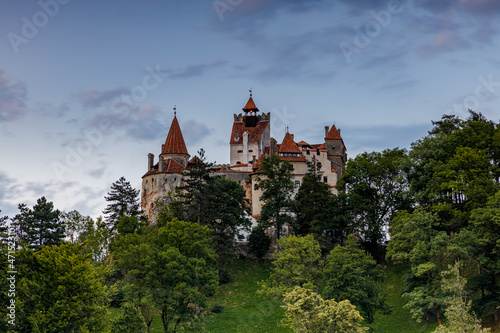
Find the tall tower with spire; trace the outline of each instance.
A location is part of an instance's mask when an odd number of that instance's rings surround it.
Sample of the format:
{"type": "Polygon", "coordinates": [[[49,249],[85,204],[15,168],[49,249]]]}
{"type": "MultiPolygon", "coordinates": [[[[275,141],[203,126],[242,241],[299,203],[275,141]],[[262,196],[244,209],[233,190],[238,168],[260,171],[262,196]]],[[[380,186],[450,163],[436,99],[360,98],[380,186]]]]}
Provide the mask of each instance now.
{"type": "Polygon", "coordinates": [[[168,202],[168,193],[183,185],[183,172],[187,168],[190,155],[189,155],[176,115],[174,107],[174,116],[164,144],[162,144],[158,162],[154,163],[154,154],[148,154],[148,170],[142,178],[141,205],[142,209],[151,220],[155,222],[157,211],[157,202],[168,202]]]}
{"type": "Polygon", "coordinates": [[[235,170],[248,171],[252,171],[252,165],[265,151],[270,145],[270,113],[259,114],[259,110],[255,105],[252,94],[252,90],[250,90],[250,96],[246,104],[242,109],[245,113],[234,114],[234,121],[230,139],[230,164],[235,170]]]}

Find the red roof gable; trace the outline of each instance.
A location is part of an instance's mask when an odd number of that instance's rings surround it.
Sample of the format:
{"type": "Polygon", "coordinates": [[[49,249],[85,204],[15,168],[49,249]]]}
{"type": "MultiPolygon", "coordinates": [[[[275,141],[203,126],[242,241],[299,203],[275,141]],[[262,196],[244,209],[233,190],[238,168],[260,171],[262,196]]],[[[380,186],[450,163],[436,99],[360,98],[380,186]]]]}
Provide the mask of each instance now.
{"type": "Polygon", "coordinates": [[[143,177],[148,176],[153,174],[164,173],[177,173],[182,174],[185,169],[184,167],[174,160],[169,158],[164,160],[164,163],[163,170],[158,170],[159,166],[159,162],[158,164],[157,162],[153,169],[149,170],[143,177]]]}
{"type": "Polygon", "coordinates": [[[230,144],[243,144],[243,136],[244,132],[248,132],[249,136],[249,140],[248,143],[258,143],[268,125],[269,125],[269,121],[268,120],[264,121],[259,121],[255,127],[245,127],[245,122],[234,122],[231,135],[230,144]]]}
{"type": "Polygon", "coordinates": [[[259,110],[256,106],[252,98],[253,97],[250,97],[245,106],[242,110],[246,111],[244,112],[255,111],[259,111],[259,110]]]}
{"type": "Polygon", "coordinates": [[[332,125],[332,126],[325,138],[325,140],[327,139],[342,140],[340,134],[336,128],[335,125],[332,125]]]}
{"type": "Polygon", "coordinates": [[[286,133],[282,143],[281,144],[279,149],[279,153],[295,153],[302,154],[302,153],[297,144],[294,142],[293,137],[290,133],[286,133]]]}
{"type": "Polygon", "coordinates": [[[161,154],[180,154],[189,155],[183,137],[179,124],[176,117],[175,115],[171,125],[164,145],[161,154]]]}

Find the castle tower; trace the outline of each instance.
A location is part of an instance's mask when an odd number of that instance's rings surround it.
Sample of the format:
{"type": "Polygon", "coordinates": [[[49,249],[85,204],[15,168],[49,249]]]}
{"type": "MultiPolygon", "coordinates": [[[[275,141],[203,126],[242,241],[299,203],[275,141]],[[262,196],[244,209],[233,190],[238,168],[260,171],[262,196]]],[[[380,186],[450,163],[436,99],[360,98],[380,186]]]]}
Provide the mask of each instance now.
{"type": "Polygon", "coordinates": [[[164,160],[169,159],[173,159],[178,163],[183,166],[187,166],[188,161],[190,156],[187,150],[180,127],[175,114],[174,114],[174,118],[171,125],[166,139],[164,144],[162,145],[162,149],[160,155],[160,159],[163,158],[164,160]]]}
{"type": "Polygon", "coordinates": [[[325,146],[327,153],[327,157],[332,163],[332,168],[336,171],[339,179],[342,174],[345,167],[345,163],[347,162],[347,157],[346,148],[342,138],[340,134],[340,130],[336,129],[335,125],[332,125],[332,127],[325,126],[325,146]]]}
{"type": "Polygon", "coordinates": [[[250,92],[250,97],[243,108],[244,114],[234,115],[234,121],[230,139],[230,165],[241,171],[251,171],[253,161],[257,159],[264,153],[266,148],[270,146],[270,113],[264,114],[259,114],[259,110],[254,103],[251,91],[250,92]]]}
{"type": "Polygon", "coordinates": [[[153,153],[148,154],[148,170],[142,178],[141,205],[143,211],[150,219],[152,223],[156,223],[157,211],[157,204],[160,202],[168,202],[170,192],[183,185],[183,173],[187,166],[190,155],[189,156],[178,121],[174,112],[174,118],[171,124],[165,143],[162,145],[159,160],[155,165],[153,153]]]}

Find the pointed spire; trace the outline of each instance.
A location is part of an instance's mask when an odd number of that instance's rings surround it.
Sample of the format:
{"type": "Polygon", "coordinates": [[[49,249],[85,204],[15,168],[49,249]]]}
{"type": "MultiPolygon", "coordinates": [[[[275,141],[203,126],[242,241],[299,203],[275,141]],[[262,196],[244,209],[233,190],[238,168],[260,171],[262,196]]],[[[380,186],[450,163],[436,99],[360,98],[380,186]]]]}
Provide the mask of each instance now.
{"type": "Polygon", "coordinates": [[[164,145],[161,154],[182,154],[189,155],[184,141],[183,136],[175,114],[171,125],[164,145]]]}
{"type": "Polygon", "coordinates": [[[253,100],[252,95],[252,88],[250,88],[249,93],[250,91],[250,96],[248,101],[245,106],[242,110],[246,112],[256,112],[260,110],[256,107],[256,106],[253,100]]]}
{"type": "Polygon", "coordinates": [[[288,132],[287,132],[281,144],[279,149],[279,153],[296,153],[301,154],[302,152],[301,150],[295,142],[293,136],[293,135],[288,132]]]}
{"type": "Polygon", "coordinates": [[[333,124],[331,128],[325,137],[325,141],[327,139],[338,140],[342,140],[342,138],[340,135],[339,131],[336,128],[333,124]]]}

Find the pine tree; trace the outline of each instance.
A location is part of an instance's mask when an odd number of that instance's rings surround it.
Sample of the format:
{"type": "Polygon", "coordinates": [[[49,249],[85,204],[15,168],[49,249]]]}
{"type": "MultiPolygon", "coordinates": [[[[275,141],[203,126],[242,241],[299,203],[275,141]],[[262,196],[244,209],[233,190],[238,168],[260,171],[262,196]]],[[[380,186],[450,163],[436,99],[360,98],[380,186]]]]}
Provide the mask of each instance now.
{"type": "Polygon", "coordinates": [[[54,206],[52,202],[47,202],[47,198],[43,197],[37,200],[37,204],[33,206],[33,209],[29,209],[26,204],[20,204],[19,206],[20,214],[17,214],[12,221],[17,230],[18,239],[33,249],[39,250],[42,245],[59,245],[63,240],[65,236],[65,225],[60,219],[61,212],[58,210],[54,210],[54,206]]]}
{"type": "Polygon", "coordinates": [[[111,185],[111,191],[109,192],[107,197],[105,197],[106,201],[110,202],[103,212],[106,216],[106,226],[113,232],[123,215],[131,217],[138,216],[140,213],[139,203],[138,199],[139,191],[131,187],[130,183],[123,176],[119,180],[111,185]]]}

